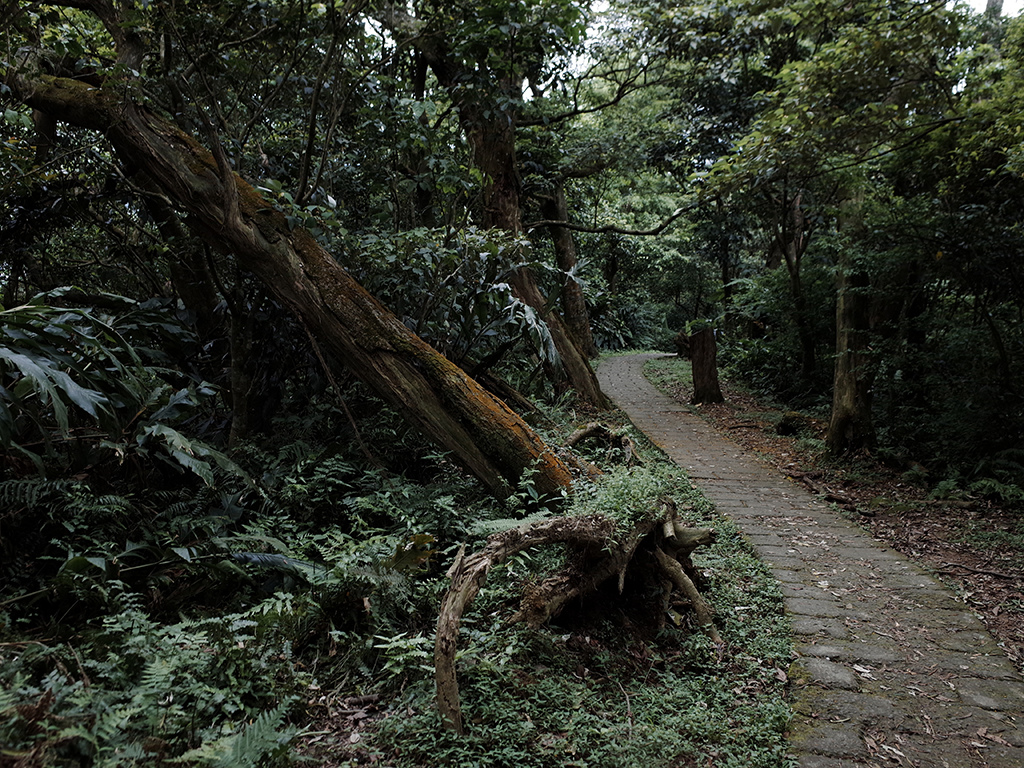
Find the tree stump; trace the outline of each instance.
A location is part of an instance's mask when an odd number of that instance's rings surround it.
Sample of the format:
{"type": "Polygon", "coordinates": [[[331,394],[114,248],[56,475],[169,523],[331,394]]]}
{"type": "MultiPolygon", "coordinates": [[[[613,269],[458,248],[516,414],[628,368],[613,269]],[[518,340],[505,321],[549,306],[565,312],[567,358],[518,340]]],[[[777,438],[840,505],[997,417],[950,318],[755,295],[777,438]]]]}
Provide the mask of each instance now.
{"type": "Polygon", "coordinates": [[[708,327],[690,336],[690,349],[692,365],[693,385],[693,394],[691,400],[691,404],[724,402],[724,397],[720,388],[717,367],[717,348],[714,328],[708,327]]]}

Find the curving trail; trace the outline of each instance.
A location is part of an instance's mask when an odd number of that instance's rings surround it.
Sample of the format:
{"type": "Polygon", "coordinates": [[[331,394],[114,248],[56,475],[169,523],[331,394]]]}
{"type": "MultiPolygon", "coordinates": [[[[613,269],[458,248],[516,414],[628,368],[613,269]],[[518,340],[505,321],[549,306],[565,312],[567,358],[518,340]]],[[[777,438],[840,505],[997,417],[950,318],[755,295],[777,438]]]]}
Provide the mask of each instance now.
{"type": "Polygon", "coordinates": [[[792,622],[798,658],[790,672],[795,719],[791,729],[791,750],[802,768],[838,768],[900,766],[923,768],[1024,768],[1024,681],[975,615],[926,572],[748,454],[644,379],[641,367],[655,354],[607,358],[597,371],[602,389],[636,426],[683,468],[722,514],[734,520],[779,581],[792,622]]]}

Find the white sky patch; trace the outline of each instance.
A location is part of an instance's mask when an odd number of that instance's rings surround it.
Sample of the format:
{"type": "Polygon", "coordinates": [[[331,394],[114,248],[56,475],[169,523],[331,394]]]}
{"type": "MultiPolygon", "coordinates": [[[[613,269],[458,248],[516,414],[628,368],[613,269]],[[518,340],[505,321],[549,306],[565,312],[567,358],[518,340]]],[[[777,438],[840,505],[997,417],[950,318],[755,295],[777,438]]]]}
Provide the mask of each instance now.
{"type": "MultiPolygon", "coordinates": [[[[1003,5],[1002,12],[1003,16],[1011,17],[1015,17],[1020,14],[1021,10],[1024,5],[1024,0],[1003,0],[1003,5]]],[[[980,12],[984,11],[987,3],[986,0],[969,0],[969,5],[976,11],[980,12]]]]}

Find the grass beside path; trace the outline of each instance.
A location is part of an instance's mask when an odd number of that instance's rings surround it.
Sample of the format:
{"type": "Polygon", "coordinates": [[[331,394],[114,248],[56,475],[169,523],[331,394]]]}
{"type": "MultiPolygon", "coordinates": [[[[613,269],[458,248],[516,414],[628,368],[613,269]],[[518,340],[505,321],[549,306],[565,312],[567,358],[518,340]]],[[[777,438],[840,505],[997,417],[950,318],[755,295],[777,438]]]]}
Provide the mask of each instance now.
{"type": "MultiPolygon", "coordinates": [[[[661,629],[657,627],[661,601],[651,588],[628,583],[623,597],[613,587],[566,611],[553,623],[535,630],[510,620],[519,608],[521,586],[561,568],[564,556],[559,547],[527,552],[495,568],[463,620],[458,666],[462,706],[469,733],[461,738],[444,729],[434,707],[430,655],[432,633],[378,640],[396,690],[373,725],[362,724],[351,745],[333,738],[307,753],[322,765],[483,766],[528,768],[599,767],[784,768],[792,764],[785,736],[792,715],[786,699],[786,673],[792,658],[790,631],[777,584],[731,523],[719,515],[679,468],[666,460],[642,435],[633,433],[643,463],[641,467],[611,469],[595,483],[579,489],[564,514],[607,514],[626,526],[630,516],[652,508],[663,495],[674,498],[687,525],[715,528],[717,541],[694,552],[694,563],[708,577],[705,594],[726,647],[717,650],[697,627],[686,604],[673,604],[661,629]]],[[[616,458],[596,445],[586,458],[607,467],[616,458]]],[[[344,734],[344,727],[324,721],[316,729],[344,734]]]]}
{"type": "Polygon", "coordinates": [[[393,766],[623,766],[705,766],[745,768],[779,768],[788,764],[784,734],[790,719],[784,688],[792,651],[781,596],[767,569],[753,555],[732,524],[719,516],[679,470],[646,450],[644,469],[610,471],[591,492],[581,493],[568,514],[582,514],[619,509],[654,490],[675,497],[691,525],[716,528],[717,543],[694,554],[695,563],[709,578],[706,594],[727,647],[720,653],[693,624],[685,605],[673,606],[664,629],[658,630],[649,611],[654,595],[637,594],[628,584],[626,600],[610,590],[538,630],[507,622],[518,607],[518,585],[558,567],[559,552],[537,553],[496,569],[465,620],[459,673],[464,712],[471,733],[460,738],[442,729],[432,705],[432,680],[427,673],[412,681],[374,733],[372,751],[393,766]]]}

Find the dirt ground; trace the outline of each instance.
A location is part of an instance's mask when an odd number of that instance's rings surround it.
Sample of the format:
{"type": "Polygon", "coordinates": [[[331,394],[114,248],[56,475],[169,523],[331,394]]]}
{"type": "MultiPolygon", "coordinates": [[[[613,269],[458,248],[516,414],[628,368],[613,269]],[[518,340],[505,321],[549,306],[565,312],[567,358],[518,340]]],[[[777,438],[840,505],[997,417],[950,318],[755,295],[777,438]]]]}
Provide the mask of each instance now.
{"type": "MultiPolygon", "coordinates": [[[[778,434],[785,413],[727,382],[721,382],[726,403],[697,405],[696,409],[712,425],[804,487],[838,507],[847,516],[858,521],[877,538],[932,571],[984,620],[1011,660],[1024,672],[1024,510],[1007,508],[989,499],[965,497],[953,499],[931,499],[919,467],[890,468],[866,455],[840,462],[826,460],[821,448],[827,424],[798,414],[791,415],[781,431],[794,430],[792,435],[778,434]]],[[[685,386],[676,386],[671,394],[681,402],[688,403],[691,393],[685,386]]]]}

